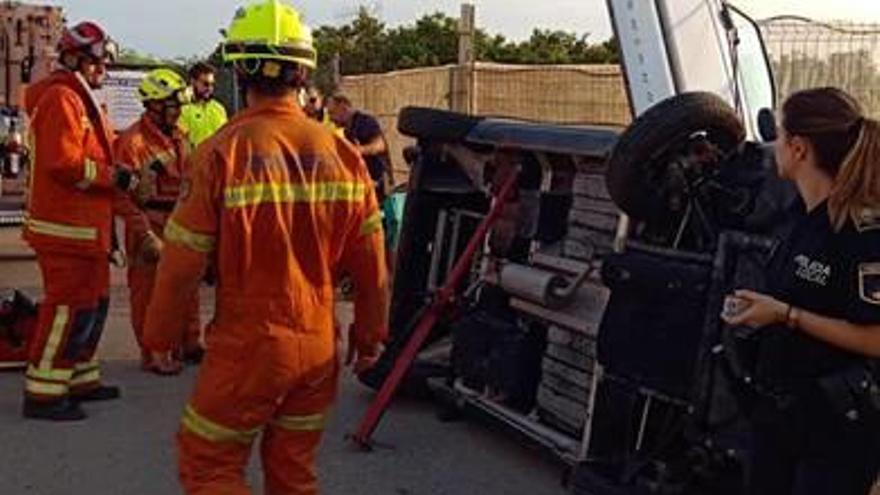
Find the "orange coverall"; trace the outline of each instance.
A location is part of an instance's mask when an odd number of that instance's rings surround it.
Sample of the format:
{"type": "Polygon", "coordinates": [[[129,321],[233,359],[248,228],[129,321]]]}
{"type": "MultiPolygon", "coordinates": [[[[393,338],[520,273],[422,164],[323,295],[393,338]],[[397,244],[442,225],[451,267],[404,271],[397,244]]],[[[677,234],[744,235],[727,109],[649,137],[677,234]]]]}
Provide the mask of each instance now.
{"type": "Polygon", "coordinates": [[[35,152],[28,196],[27,215],[22,237],[35,249],[42,276],[45,296],[39,307],[38,324],[31,347],[25,390],[26,396],[34,400],[60,400],[71,394],[86,392],[100,385],[100,369],[94,357],[107,314],[109,281],[108,255],[110,248],[113,199],[112,132],[105,115],[96,103],[85,81],[76,72],[58,71],[28,89],[25,96],[25,107],[31,121],[32,148],[35,152]]]}
{"type": "Polygon", "coordinates": [[[149,350],[169,351],[177,340],[173,323],[186,310],[180,296],[195,288],[209,255],[214,257],[218,272],[216,315],[207,334],[207,352],[191,400],[184,412],[178,439],[180,477],[187,494],[251,494],[243,476],[253,441],[262,431],[261,452],[267,494],[317,494],[315,457],[329,409],[334,399],[339,366],[334,332],[334,281],[342,270],[352,275],[356,288],[353,344],[363,354],[371,354],[387,333],[387,286],[381,218],[366,168],[354,147],[307,117],[292,99],[275,99],[239,113],[219,133],[201,145],[192,159],[192,187],[183,195],[166,228],[166,247],[159,265],[156,287],[148,312],[144,338],[149,350]]]}
{"type": "MultiPolygon", "coordinates": [[[[142,341],[144,320],[153,289],[157,264],[143,257],[143,243],[148,235],[156,235],[160,238],[180,192],[188,146],[187,138],[179,130],[168,136],[148,117],[144,116],[119,135],[114,145],[114,153],[117,161],[141,172],[142,180],[139,194],[125,195],[117,206],[117,212],[123,217],[125,224],[125,245],[129,258],[128,282],[130,290],[131,322],[138,343],[142,349],[143,362],[148,362],[142,341]],[[151,170],[157,164],[161,165],[162,171],[151,170]]],[[[200,331],[198,289],[185,296],[187,311],[177,325],[185,329],[182,345],[185,351],[199,346],[200,331]]]]}

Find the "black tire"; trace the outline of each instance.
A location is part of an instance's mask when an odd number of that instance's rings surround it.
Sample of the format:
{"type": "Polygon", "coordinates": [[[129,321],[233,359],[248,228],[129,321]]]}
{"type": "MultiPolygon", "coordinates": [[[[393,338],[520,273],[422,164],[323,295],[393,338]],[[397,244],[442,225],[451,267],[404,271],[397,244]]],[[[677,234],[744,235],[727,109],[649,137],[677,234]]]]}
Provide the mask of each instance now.
{"type": "Polygon", "coordinates": [[[715,94],[706,92],[692,92],[674,96],[659,103],[641,115],[623,132],[610,155],[606,175],[607,187],[612,198],[621,210],[637,221],[651,222],[662,221],[668,214],[668,202],[663,193],[667,185],[655,183],[663,178],[671,155],[686,143],[687,139],[697,133],[705,132],[708,139],[725,153],[733,149],[745,139],[745,130],[736,113],[725,101],[715,94]]]}
{"type": "Polygon", "coordinates": [[[468,133],[482,120],[481,118],[449,111],[420,107],[404,107],[398,115],[398,129],[402,134],[419,139],[426,139],[444,142],[455,142],[463,140],[468,133]]]}

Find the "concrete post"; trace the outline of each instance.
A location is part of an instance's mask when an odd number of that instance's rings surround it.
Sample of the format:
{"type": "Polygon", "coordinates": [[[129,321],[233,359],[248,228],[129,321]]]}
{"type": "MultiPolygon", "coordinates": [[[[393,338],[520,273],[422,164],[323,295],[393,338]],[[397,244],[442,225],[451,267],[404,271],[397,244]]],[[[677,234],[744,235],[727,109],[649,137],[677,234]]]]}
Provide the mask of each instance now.
{"type": "Polygon", "coordinates": [[[476,56],[474,44],[475,40],[475,5],[466,3],[461,5],[461,14],[458,33],[459,47],[458,62],[453,79],[452,97],[450,104],[453,111],[471,114],[476,113],[476,56]]]}

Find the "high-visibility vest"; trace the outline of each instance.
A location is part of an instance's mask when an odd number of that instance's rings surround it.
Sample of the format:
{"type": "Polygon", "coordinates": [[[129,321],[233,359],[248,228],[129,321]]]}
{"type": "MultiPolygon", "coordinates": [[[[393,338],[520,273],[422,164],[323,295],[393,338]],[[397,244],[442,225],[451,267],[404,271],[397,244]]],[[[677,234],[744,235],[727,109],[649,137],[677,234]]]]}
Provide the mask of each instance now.
{"type": "Polygon", "coordinates": [[[194,148],[203,141],[209,138],[227,122],[227,114],[225,108],[217,101],[212,99],[205,102],[198,102],[185,105],[182,109],[182,113],[179,122],[180,127],[186,131],[189,140],[194,148]]]}

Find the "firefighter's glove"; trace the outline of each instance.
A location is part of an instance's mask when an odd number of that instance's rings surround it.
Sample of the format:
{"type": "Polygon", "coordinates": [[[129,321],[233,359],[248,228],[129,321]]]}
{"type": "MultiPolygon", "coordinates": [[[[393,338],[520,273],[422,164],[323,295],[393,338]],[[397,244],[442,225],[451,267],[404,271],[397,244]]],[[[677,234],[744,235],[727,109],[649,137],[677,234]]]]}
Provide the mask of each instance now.
{"type": "Polygon", "coordinates": [[[144,236],[139,252],[139,259],[142,263],[153,264],[158,262],[164,245],[163,241],[154,233],[151,231],[144,236]]]}
{"type": "Polygon", "coordinates": [[[155,176],[152,172],[147,172],[138,176],[137,185],[133,188],[132,193],[137,204],[141,206],[145,205],[154,195],[155,185],[156,181],[155,176]]]}
{"type": "Polygon", "coordinates": [[[137,188],[139,181],[138,176],[129,168],[125,166],[119,166],[114,169],[113,183],[116,188],[124,192],[132,192],[137,188]]]}
{"type": "Polygon", "coordinates": [[[380,343],[365,342],[360,341],[354,325],[349,326],[348,344],[346,362],[346,366],[353,366],[354,374],[360,374],[372,368],[378,360],[381,354],[382,349],[380,343]]]}

